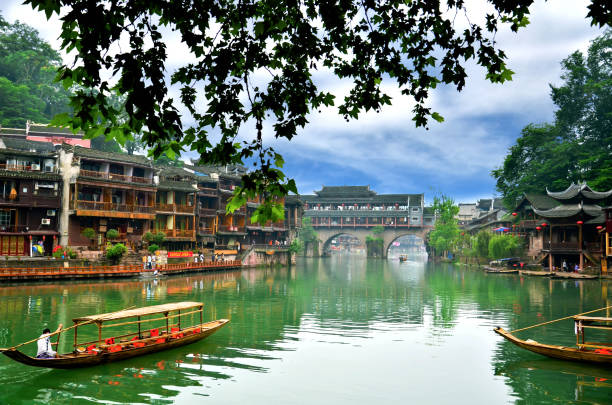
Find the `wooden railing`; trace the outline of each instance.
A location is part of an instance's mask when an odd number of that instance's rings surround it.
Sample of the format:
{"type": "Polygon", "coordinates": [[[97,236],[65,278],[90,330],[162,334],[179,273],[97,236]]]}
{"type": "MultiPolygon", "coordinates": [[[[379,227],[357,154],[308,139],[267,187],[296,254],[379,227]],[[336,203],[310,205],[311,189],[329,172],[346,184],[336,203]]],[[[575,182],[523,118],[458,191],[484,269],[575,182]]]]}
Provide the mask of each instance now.
{"type": "Polygon", "coordinates": [[[54,278],[87,277],[117,277],[143,274],[141,273],[150,274],[156,270],[164,274],[170,274],[194,271],[209,271],[236,268],[241,267],[241,261],[234,260],[232,261],[211,261],[196,263],[180,263],[174,264],[158,265],[153,269],[143,269],[143,265],[93,266],[63,267],[64,266],[42,267],[38,267],[0,268],[0,280],[19,279],[37,279],[49,277],[54,278]]]}
{"type": "Polygon", "coordinates": [[[214,229],[211,227],[200,227],[198,231],[201,234],[214,234],[214,229]]]}
{"type": "Polygon", "coordinates": [[[80,169],[80,176],[91,177],[96,178],[113,180],[117,180],[125,182],[131,182],[145,184],[152,184],[153,180],[149,178],[140,177],[136,176],[132,176],[103,172],[80,169]]]}
{"type": "Polygon", "coordinates": [[[246,228],[243,226],[231,225],[220,225],[218,229],[219,231],[230,232],[239,232],[243,233],[246,232],[246,228]]]}
{"type": "Polygon", "coordinates": [[[144,213],[154,213],[154,206],[145,206],[129,204],[122,204],[106,202],[89,201],[79,200],[75,202],[71,200],[71,208],[74,209],[84,210],[105,211],[131,212],[144,213]]]}
{"type": "Polygon", "coordinates": [[[554,250],[576,251],[580,251],[579,244],[576,242],[554,242],[544,241],[543,245],[543,249],[545,250],[549,250],[556,251],[554,250]]]}
{"type": "Polygon", "coordinates": [[[202,216],[216,216],[216,209],[212,208],[200,208],[199,211],[199,215],[202,216]]]}
{"type": "Polygon", "coordinates": [[[155,233],[159,232],[163,233],[168,237],[180,237],[195,238],[195,230],[170,229],[158,229],[154,231],[155,233]]]}
{"type": "Polygon", "coordinates": [[[171,212],[176,213],[174,212],[183,213],[194,213],[194,206],[185,205],[169,204],[168,204],[159,203],[155,206],[157,211],[164,212],[171,212]]]}
{"type": "Polygon", "coordinates": [[[217,189],[209,188],[199,188],[199,190],[198,194],[204,196],[209,196],[216,197],[217,195],[217,189]]]}
{"type": "Polygon", "coordinates": [[[45,170],[44,166],[40,165],[34,170],[31,165],[6,164],[0,164],[0,170],[13,171],[33,171],[45,173],[57,173],[58,171],[57,167],[54,166],[51,171],[45,170]]]}

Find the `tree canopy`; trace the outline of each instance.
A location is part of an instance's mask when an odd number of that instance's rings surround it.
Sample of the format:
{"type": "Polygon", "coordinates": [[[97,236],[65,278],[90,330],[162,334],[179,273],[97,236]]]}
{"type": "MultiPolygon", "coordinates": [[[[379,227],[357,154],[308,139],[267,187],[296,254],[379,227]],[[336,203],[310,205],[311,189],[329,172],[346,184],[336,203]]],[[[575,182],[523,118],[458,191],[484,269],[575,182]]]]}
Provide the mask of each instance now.
{"type": "MultiPolygon", "coordinates": [[[[426,126],[429,118],[442,122],[442,117],[426,105],[430,91],[440,84],[452,85],[461,91],[466,81],[465,63],[472,58],[485,69],[488,80],[497,84],[510,80],[513,72],[506,66],[504,52],[495,46],[495,35],[500,26],[509,26],[514,32],[528,23],[529,7],[535,0],[488,0],[489,11],[482,20],[471,22],[465,0],[432,1],[380,0],[226,1],[185,0],[180,2],[167,0],[97,2],[88,0],[25,0],[49,16],[55,13],[62,17],[62,49],[76,54],[74,63],[61,68],[59,77],[67,87],[77,84],[84,89],[97,89],[97,93],[77,89],[72,99],[73,117],[63,116],[55,122],[83,130],[90,136],[102,134],[116,138],[122,144],[133,134],[143,133],[142,140],[156,157],[165,152],[171,158],[182,149],[195,151],[209,164],[255,163],[255,170],[243,175],[243,186],[237,189],[231,209],[255,195],[264,196],[265,202],[257,210],[273,213],[269,206],[290,191],[296,192],[295,183],[280,170],[284,162],[281,156],[263,142],[264,122],[271,125],[274,137],[291,139],[308,123],[308,113],[336,103],[335,96],[313,79],[315,70],[329,72],[352,83],[349,93],[337,105],[338,113],[347,119],[357,118],[363,111],[378,110],[392,101],[381,85],[389,81],[414,100],[413,119],[417,126],[426,126]],[[178,35],[191,59],[172,71],[164,35],[171,31],[178,35]],[[126,96],[127,122],[118,122],[116,109],[106,99],[112,91],[126,96]],[[251,129],[251,135],[243,143],[236,140],[239,130],[245,126],[251,129]],[[177,100],[171,96],[171,86],[178,90],[177,100]]],[[[592,0],[588,15],[593,24],[612,24],[612,7],[607,0],[592,0]]]]}
{"type": "Polygon", "coordinates": [[[612,189],[612,167],[610,163],[612,154],[612,30],[608,29],[603,35],[592,41],[586,56],[577,51],[562,61],[562,74],[563,84],[558,87],[551,86],[552,99],[557,108],[554,123],[539,125],[530,124],[523,129],[521,135],[510,149],[502,166],[491,172],[497,181],[497,190],[503,195],[505,204],[511,209],[525,192],[543,192],[547,187],[552,190],[562,190],[569,186],[571,182],[586,181],[594,188],[604,190],[612,189]]]}
{"type": "Polygon", "coordinates": [[[433,230],[428,234],[430,246],[434,248],[436,252],[440,253],[452,250],[459,239],[460,231],[456,217],[459,212],[459,207],[455,204],[453,199],[445,195],[434,197],[433,209],[435,214],[435,222],[433,230]]]}
{"type": "Polygon", "coordinates": [[[0,14],[0,126],[22,128],[27,120],[43,123],[49,122],[56,114],[69,111],[68,92],[58,83],[54,79],[61,64],[61,58],[58,52],[40,37],[35,29],[18,21],[12,24],[7,23],[0,14]]]}

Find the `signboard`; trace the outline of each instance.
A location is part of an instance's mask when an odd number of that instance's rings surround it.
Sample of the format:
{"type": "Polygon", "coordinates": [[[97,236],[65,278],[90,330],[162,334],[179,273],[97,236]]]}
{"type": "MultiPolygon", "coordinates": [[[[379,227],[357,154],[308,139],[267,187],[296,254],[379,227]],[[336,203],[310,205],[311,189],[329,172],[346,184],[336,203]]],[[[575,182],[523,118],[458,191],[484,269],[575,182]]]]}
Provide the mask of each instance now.
{"type": "Polygon", "coordinates": [[[168,258],[178,258],[193,257],[193,252],[191,251],[178,251],[174,252],[170,251],[167,255],[168,258]]]}

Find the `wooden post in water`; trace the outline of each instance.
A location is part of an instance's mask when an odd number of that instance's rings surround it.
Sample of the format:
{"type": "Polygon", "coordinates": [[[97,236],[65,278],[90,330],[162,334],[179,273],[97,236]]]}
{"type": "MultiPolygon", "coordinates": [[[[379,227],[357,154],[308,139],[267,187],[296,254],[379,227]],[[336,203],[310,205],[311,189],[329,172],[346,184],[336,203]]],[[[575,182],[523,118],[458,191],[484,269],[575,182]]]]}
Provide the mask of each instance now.
{"type": "Polygon", "coordinates": [[[166,334],[169,333],[169,327],[168,312],[165,312],[164,315],[166,318],[166,334]]]}
{"type": "Polygon", "coordinates": [[[580,223],[578,224],[579,236],[579,242],[578,240],[579,247],[580,257],[580,261],[579,268],[580,266],[580,271],[583,271],[584,265],[584,259],[582,245],[583,245],[582,240],[582,223],[580,223]]]}
{"type": "Polygon", "coordinates": [[[140,339],[142,338],[141,331],[141,317],[139,316],[137,317],[138,323],[138,338],[140,339]]]}
{"type": "Polygon", "coordinates": [[[101,332],[101,322],[97,321],[99,322],[96,322],[96,323],[98,327],[98,341],[100,342],[102,341],[101,332]]]}
{"type": "MultiPolygon", "coordinates": [[[[76,327],[75,326],[74,332],[74,348],[76,351],[77,343],[77,332],[78,328],[76,327]]],[[[76,320],[74,323],[75,325],[76,326],[78,322],[76,320]]]]}
{"type": "Polygon", "coordinates": [[[178,310],[178,327],[180,331],[181,328],[181,323],[180,310],[178,310]]]}

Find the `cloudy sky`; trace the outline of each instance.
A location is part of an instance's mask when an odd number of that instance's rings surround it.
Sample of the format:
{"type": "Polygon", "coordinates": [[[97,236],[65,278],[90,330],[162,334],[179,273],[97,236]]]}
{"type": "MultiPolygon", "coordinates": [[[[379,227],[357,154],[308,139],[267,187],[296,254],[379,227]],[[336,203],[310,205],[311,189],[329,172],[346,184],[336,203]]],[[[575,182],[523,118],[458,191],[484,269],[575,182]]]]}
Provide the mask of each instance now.
{"type": "MultiPolygon", "coordinates": [[[[507,52],[509,66],[515,73],[513,81],[502,85],[493,85],[484,80],[484,71],[474,64],[468,66],[468,84],[461,93],[450,87],[439,87],[431,96],[430,105],[446,119],[442,124],[431,122],[429,130],[414,127],[411,114],[412,104],[410,99],[398,96],[380,113],[365,114],[358,121],[346,122],[332,109],[310,116],[311,124],[290,142],[269,140],[286,159],[285,172],[297,182],[300,193],[309,194],[325,185],[368,185],[378,193],[425,193],[428,202],[437,191],[450,195],[458,202],[468,202],[495,195],[495,183],[489,172],[501,164],[507,150],[527,124],[552,121],[554,107],[550,100],[549,83],[560,84],[560,61],[576,50],[585,51],[590,41],[603,32],[590,24],[586,17],[588,0],[556,0],[547,2],[539,1],[531,8],[530,25],[516,34],[508,30],[499,32],[496,38],[500,47],[507,52]]],[[[58,50],[60,25],[56,18],[48,22],[43,14],[33,11],[18,1],[0,0],[0,11],[9,22],[20,20],[37,28],[43,37],[58,50]]],[[[341,96],[348,86],[321,72],[316,80],[329,86],[333,92],[341,96]]],[[[175,61],[181,61],[181,46],[169,46],[175,61]]],[[[399,93],[389,86],[391,95],[399,93]]],[[[178,39],[169,37],[169,43],[178,39]]]]}

